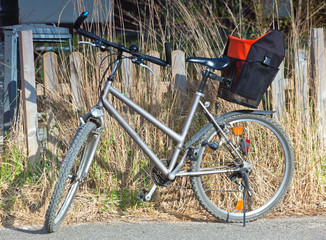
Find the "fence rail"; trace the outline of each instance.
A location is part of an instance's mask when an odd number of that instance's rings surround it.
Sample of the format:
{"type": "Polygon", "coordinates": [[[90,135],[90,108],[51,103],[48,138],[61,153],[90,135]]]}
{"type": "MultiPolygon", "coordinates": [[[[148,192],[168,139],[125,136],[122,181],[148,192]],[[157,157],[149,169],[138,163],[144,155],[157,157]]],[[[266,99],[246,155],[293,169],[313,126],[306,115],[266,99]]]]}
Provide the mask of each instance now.
{"type": "MultiPolygon", "coordinates": [[[[31,38],[31,31],[22,31],[20,37],[21,41],[21,72],[23,99],[26,139],[28,151],[28,155],[33,162],[39,153],[39,146],[36,132],[38,127],[37,120],[36,96],[42,95],[47,99],[48,93],[60,91],[67,94],[71,94],[72,102],[76,110],[82,107],[83,103],[81,83],[84,69],[84,62],[83,55],[79,52],[72,53],[69,58],[70,70],[70,83],[58,83],[58,56],[54,53],[48,52],[43,55],[44,86],[39,84],[35,85],[35,80],[33,60],[33,52],[29,50],[34,48],[31,38]]],[[[323,29],[312,29],[311,34],[311,40],[310,57],[307,50],[300,49],[295,52],[295,84],[293,90],[296,97],[295,105],[298,117],[303,123],[309,120],[309,110],[312,99],[312,105],[316,107],[316,114],[319,124],[319,134],[325,146],[326,144],[326,72],[324,36],[323,29]],[[314,97],[309,98],[309,92],[313,92],[314,97]]],[[[150,102],[153,109],[154,116],[159,113],[162,100],[162,95],[170,89],[180,94],[180,98],[179,103],[182,108],[182,94],[186,93],[186,72],[185,53],[178,50],[172,52],[172,60],[173,60],[171,81],[167,82],[160,81],[162,75],[160,66],[149,63],[149,67],[154,70],[154,74],[148,77],[150,83],[140,82],[134,82],[136,72],[135,65],[131,63],[130,59],[124,59],[122,63],[122,83],[118,84],[117,88],[124,92],[127,96],[132,98],[135,91],[141,91],[149,87],[152,94],[151,95],[150,102]]],[[[279,121],[284,120],[286,109],[286,91],[288,91],[289,85],[284,77],[284,64],[282,63],[280,70],[272,84],[270,90],[270,102],[276,111],[276,116],[279,121]]],[[[96,70],[101,66],[100,71],[102,76],[108,64],[108,60],[103,52],[96,53],[96,70]]],[[[47,120],[47,129],[54,129],[53,113],[50,108],[46,108],[47,120]]],[[[58,132],[53,132],[47,135],[52,145],[51,136],[55,139],[58,135],[58,132]]],[[[160,56],[159,52],[153,51],[148,54],[156,57],[160,56]]],[[[49,144],[48,148],[54,147],[49,144]]]]}

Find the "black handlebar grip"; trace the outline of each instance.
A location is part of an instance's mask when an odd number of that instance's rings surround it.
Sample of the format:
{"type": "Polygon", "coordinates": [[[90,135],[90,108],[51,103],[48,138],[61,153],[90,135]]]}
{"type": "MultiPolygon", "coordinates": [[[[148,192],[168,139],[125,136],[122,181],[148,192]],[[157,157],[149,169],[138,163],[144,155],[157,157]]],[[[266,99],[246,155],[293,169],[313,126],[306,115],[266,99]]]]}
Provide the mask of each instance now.
{"type": "Polygon", "coordinates": [[[96,41],[100,39],[97,35],[91,32],[86,31],[88,30],[82,29],[79,28],[77,31],[78,33],[86,37],[96,41]]]}
{"type": "Polygon", "coordinates": [[[84,21],[87,17],[89,13],[86,11],[84,12],[79,16],[74,24],[73,28],[77,30],[81,27],[80,26],[84,21]]]}
{"type": "Polygon", "coordinates": [[[170,66],[172,65],[171,50],[171,46],[170,42],[165,42],[165,51],[166,59],[166,63],[170,66]]]}
{"type": "Polygon", "coordinates": [[[149,61],[153,63],[164,67],[167,66],[167,63],[161,59],[155,57],[149,56],[144,56],[144,60],[145,60],[149,61]]]}

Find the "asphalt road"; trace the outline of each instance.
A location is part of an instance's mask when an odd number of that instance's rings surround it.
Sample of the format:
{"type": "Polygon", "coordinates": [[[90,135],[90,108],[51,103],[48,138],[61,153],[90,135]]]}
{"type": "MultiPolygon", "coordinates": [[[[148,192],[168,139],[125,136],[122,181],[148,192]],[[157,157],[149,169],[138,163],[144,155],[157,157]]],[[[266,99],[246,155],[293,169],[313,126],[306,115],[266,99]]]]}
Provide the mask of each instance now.
{"type": "Polygon", "coordinates": [[[9,229],[0,227],[0,239],[17,240],[21,239],[26,240],[30,239],[34,240],[45,239],[88,239],[140,239],[144,240],[151,239],[162,239],[166,240],[185,239],[189,240],[194,239],[257,239],[261,240],[266,239],[270,240],[277,239],[311,239],[315,240],[322,239],[326,239],[326,216],[321,217],[288,218],[268,219],[264,219],[249,223],[244,228],[242,224],[220,223],[194,222],[138,222],[134,223],[120,222],[115,222],[92,224],[79,224],[71,226],[62,226],[58,232],[50,234],[46,233],[45,229],[41,226],[14,228],[9,229]]]}

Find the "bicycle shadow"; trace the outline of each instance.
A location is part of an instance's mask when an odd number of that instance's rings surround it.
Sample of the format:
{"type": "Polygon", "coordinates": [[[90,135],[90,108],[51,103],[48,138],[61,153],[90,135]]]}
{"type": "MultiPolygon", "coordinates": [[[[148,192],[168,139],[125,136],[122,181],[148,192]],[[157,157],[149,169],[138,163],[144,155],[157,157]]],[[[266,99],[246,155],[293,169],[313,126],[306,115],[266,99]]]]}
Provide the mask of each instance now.
{"type": "Polygon", "coordinates": [[[16,202],[19,197],[23,203],[23,207],[26,207],[32,213],[39,211],[44,205],[48,196],[48,186],[44,186],[42,197],[37,199],[27,198],[23,190],[25,185],[31,179],[35,177],[39,177],[42,175],[42,171],[38,169],[33,172],[29,169],[30,170],[25,170],[15,176],[8,186],[4,189],[2,189],[1,198],[1,203],[3,214],[0,219],[3,227],[8,228],[12,228],[16,220],[15,207],[16,202]]]}
{"type": "Polygon", "coordinates": [[[19,193],[19,191],[22,187],[25,182],[20,180],[24,179],[24,173],[20,173],[19,175],[16,175],[15,179],[11,182],[7,188],[1,195],[1,199],[2,199],[1,203],[3,211],[3,215],[1,218],[2,225],[5,227],[9,227],[13,225],[15,221],[16,216],[12,213],[12,209],[13,209],[16,197],[18,197],[19,193]],[[16,180],[19,179],[19,181],[16,180]]]}
{"type": "Polygon", "coordinates": [[[24,233],[30,234],[33,235],[43,235],[48,234],[48,233],[44,226],[40,229],[27,229],[15,227],[7,227],[7,229],[8,229],[19,232],[24,233]]]}
{"type": "MultiPolygon", "coordinates": [[[[21,171],[17,174],[11,173],[16,175],[12,178],[8,179],[1,187],[0,203],[2,207],[3,214],[0,215],[0,221],[2,226],[6,228],[14,228],[13,226],[17,220],[17,216],[15,206],[18,198],[20,204],[19,208],[26,209],[31,213],[38,212],[45,204],[49,196],[49,194],[52,184],[40,185],[34,184],[47,177],[43,175],[45,168],[58,167],[59,162],[57,153],[46,151],[42,154],[37,153],[36,155],[30,157],[29,159],[36,159],[33,165],[30,164],[29,160],[24,159],[20,154],[15,147],[9,145],[5,147],[10,161],[12,157],[15,162],[19,160],[22,168],[21,170],[15,169],[15,171],[21,171]],[[35,198],[31,198],[27,192],[30,186],[37,189],[41,188],[42,196],[35,198]],[[26,191],[24,192],[26,185],[28,186],[26,191]]],[[[12,132],[19,131],[19,126],[18,129],[11,130],[12,132]]],[[[57,140],[54,141],[58,144],[62,144],[57,140]]],[[[51,136],[52,141],[56,136],[51,136]]]]}
{"type": "MultiPolygon", "coordinates": [[[[153,194],[151,202],[153,203],[152,208],[158,211],[169,215],[173,218],[177,219],[181,221],[202,222],[206,222],[223,223],[223,221],[210,216],[201,209],[194,196],[191,189],[188,189],[189,192],[181,194],[177,192],[181,190],[179,188],[175,191],[170,188],[165,187],[161,187],[153,194]],[[187,204],[192,205],[187,207],[191,211],[188,213],[183,213],[183,210],[173,207],[177,198],[182,198],[186,206],[187,204]],[[162,194],[160,190],[164,192],[169,195],[168,199],[162,199],[162,194]],[[191,214],[196,212],[195,217],[191,214]]],[[[132,182],[136,182],[145,177],[139,172],[132,177],[128,179],[122,176],[130,175],[130,173],[126,171],[117,171],[115,168],[115,174],[120,176],[118,180],[120,189],[128,188],[128,183],[132,182]]],[[[103,161],[103,159],[97,159],[97,163],[100,167],[109,171],[113,169],[110,166],[107,161],[103,161]]],[[[182,187],[190,187],[190,180],[188,180],[181,184],[182,187]]],[[[152,166],[148,165],[145,171],[150,173],[152,170],[152,166]]],[[[122,216],[124,215],[123,209],[119,209],[118,214],[122,216]]],[[[140,200],[136,199],[134,200],[138,202],[135,204],[143,204],[140,200]]],[[[179,185],[180,183],[176,181],[173,185],[179,185]]],[[[117,199],[118,201],[122,201],[124,199],[117,199]]],[[[130,169],[127,165],[125,169],[130,169]]],[[[143,189],[140,186],[139,191],[143,189]]],[[[150,182],[153,183],[153,180],[150,182]]]]}

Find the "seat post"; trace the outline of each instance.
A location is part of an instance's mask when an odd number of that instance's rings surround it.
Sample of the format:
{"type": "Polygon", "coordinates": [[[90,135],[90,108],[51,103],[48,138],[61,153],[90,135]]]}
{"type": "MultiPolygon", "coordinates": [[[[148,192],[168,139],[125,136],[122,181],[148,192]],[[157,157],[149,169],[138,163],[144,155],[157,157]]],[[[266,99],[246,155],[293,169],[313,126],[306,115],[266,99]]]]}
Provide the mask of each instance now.
{"type": "Polygon", "coordinates": [[[203,77],[200,85],[198,91],[199,92],[201,93],[203,90],[206,84],[208,78],[211,72],[212,72],[210,68],[207,68],[207,69],[203,71],[203,77]]]}

